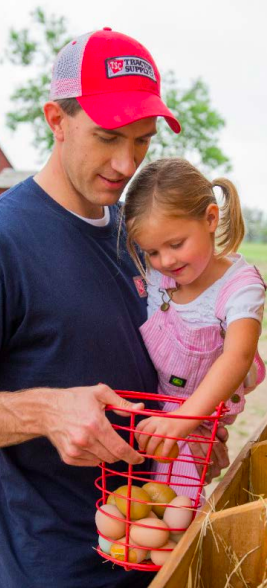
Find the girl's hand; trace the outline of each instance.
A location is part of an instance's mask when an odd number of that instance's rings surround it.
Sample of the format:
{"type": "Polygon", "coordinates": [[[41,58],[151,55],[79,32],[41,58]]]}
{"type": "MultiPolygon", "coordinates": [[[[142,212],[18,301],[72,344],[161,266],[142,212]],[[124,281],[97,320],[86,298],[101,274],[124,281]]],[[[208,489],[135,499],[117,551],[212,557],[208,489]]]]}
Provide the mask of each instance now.
{"type": "Polygon", "coordinates": [[[151,417],[143,420],[137,424],[135,436],[141,451],[145,451],[149,455],[154,455],[157,447],[163,439],[164,443],[162,453],[162,457],[167,457],[176,441],[176,438],[181,435],[181,423],[177,420],[173,418],[159,417],[151,417]],[[171,437],[171,439],[166,439],[166,437],[171,437]]]}

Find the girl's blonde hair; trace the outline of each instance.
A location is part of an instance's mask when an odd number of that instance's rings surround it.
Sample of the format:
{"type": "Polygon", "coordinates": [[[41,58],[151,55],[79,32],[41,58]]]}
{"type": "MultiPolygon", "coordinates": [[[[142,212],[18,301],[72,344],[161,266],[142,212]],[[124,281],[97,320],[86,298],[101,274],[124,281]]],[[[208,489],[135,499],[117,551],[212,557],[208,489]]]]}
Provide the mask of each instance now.
{"type": "Polygon", "coordinates": [[[212,203],[218,204],[212,188],[217,186],[221,188],[223,195],[223,204],[219,207],[220,213],[219,223],[216,232],[216,255],[221,257],[236,251],[244,236],[245,230],[238,193],[231,181],[224,178],[219,178],[211,182],[206,179],[203,174],[187,161],[180,158],[171,159],[160,159],[145,166],[132,181],[128,189],[124,206],[124,214],[128,232],[127,245],[129,251],[139,269],[144,273],[135,243],[138,233],[145,228],[146,220],[151,212],[158,209],[165,216],[175,218],[188,217],[196,219],[200,219],[204,217],[207,207],[212,203]]]}

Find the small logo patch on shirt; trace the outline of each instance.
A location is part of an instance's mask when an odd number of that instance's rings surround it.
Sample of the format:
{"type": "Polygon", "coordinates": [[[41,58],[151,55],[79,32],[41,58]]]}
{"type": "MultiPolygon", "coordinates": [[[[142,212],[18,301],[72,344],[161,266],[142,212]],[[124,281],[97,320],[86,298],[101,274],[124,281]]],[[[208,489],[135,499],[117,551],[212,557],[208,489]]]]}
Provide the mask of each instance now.
{"type": "Polygon", "coordinates": [[[183,378],[182,378],[172,375],[169,381],[169,383],[177,387],[181,387],[184,388],[186,384],[187,380],[183,378]]]}
{"type": "Polygon", "coordinates": [[[138,293],[141,298],[146,297],[147,297],[147,293],[146,286],[144,279],[143,280],[142,276],[136,276],[132,278],[134,279],[133,280],[138,293]]]}
{"type": "Polygon", "coordinates": [[[136,75],[150,78],[151,80],[156,82],[156,78],[154,70],[151,64],[146,60],[139,57],[131,56],[120,56],[118,57],[110,58],[105,60],[106,66],[107,77],[111,78],[132,75],[136,75]]]}

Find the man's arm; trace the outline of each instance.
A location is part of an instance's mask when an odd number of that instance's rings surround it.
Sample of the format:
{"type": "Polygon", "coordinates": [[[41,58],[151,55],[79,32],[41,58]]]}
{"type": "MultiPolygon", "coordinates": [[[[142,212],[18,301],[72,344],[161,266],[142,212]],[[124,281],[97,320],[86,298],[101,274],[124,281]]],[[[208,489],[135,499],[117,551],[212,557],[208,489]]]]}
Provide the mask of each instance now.
{"type": "Polygon", "coordinates": [[[140,408],[140,404],[133,404],[123,399],[107,386],[102,384],[96,386],[65,389],[38,388],[13,392],[0,392],[0,448],[24,442],[37,437],[46,436],[56,448],[63,461],[69,465],[86,466],[94,466],[103,461],[110,463],[121,460],[134,464],[143,462],[143,458],[124,441],[115,431],[105,415],[106,404],[115,405],[122,411],[136,408],[140,408]]]}

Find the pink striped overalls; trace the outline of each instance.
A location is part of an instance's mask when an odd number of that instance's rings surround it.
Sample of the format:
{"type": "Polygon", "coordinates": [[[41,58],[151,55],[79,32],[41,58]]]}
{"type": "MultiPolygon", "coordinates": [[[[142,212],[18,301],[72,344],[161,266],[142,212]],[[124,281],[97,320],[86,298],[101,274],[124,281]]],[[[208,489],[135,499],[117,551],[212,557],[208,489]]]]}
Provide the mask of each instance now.
{"type": "MultiPolygon", "coordinates": [[[[264,283],[257,269],[247,264],[235,273],[221,288],[217,296],[215,308],[215,315],[218,320],[218,325],[212,325],[193,329],[180,317],[178,312],[170,305],[167,311],[159,309],[140,328],[141,334],[158,374],[159,383],[158,388],[159,393],[186,398],[192,395],[212,365],[223,352],[223,347],[225,316],[224,309],[229,297],[244,285],[264,283]],[[183,386],[177,388],[177,381],[183,386]]],[[[199,479],[190,449],[186,442],[179,442],[179,456],[188,456],[188,462],[174,462],[173,472],[176,476],[187,476],[199,479]]],[[[223,422],[229,424],[234,421],[237,414],[243,411],[245,403],[244,394],[244,384],[242,383],[226,404],[229,411],[223,422]]],[[[257,371],[257,377],[251,389],[263,381],[265,374],[265,368],[264,364],[257,351],[254,361],[257,371]]],[[[194,481],[195,487],[177,486],[173,487],[177,494],[189,495],[192,500],[197,496],[198,484],[194,481]]],[[[163,276],[160,286],[164,289],[176,287],[176,283],[173,279],[163,276]]],[[[157,463],[156,470],[159,474],[167,471],[168,465],[157,463]]],[[[172,403],[166,402],[162,408],[169,412],[178,408],[172,403]]],[[[166,481],[166,476],[156,476],[159,480],[166,481]]],[[[181,478],[181,483],[185,484],[185,479],[181,478]]],[[[178,477],[176,481],[180,481],[178,477]]]]}

